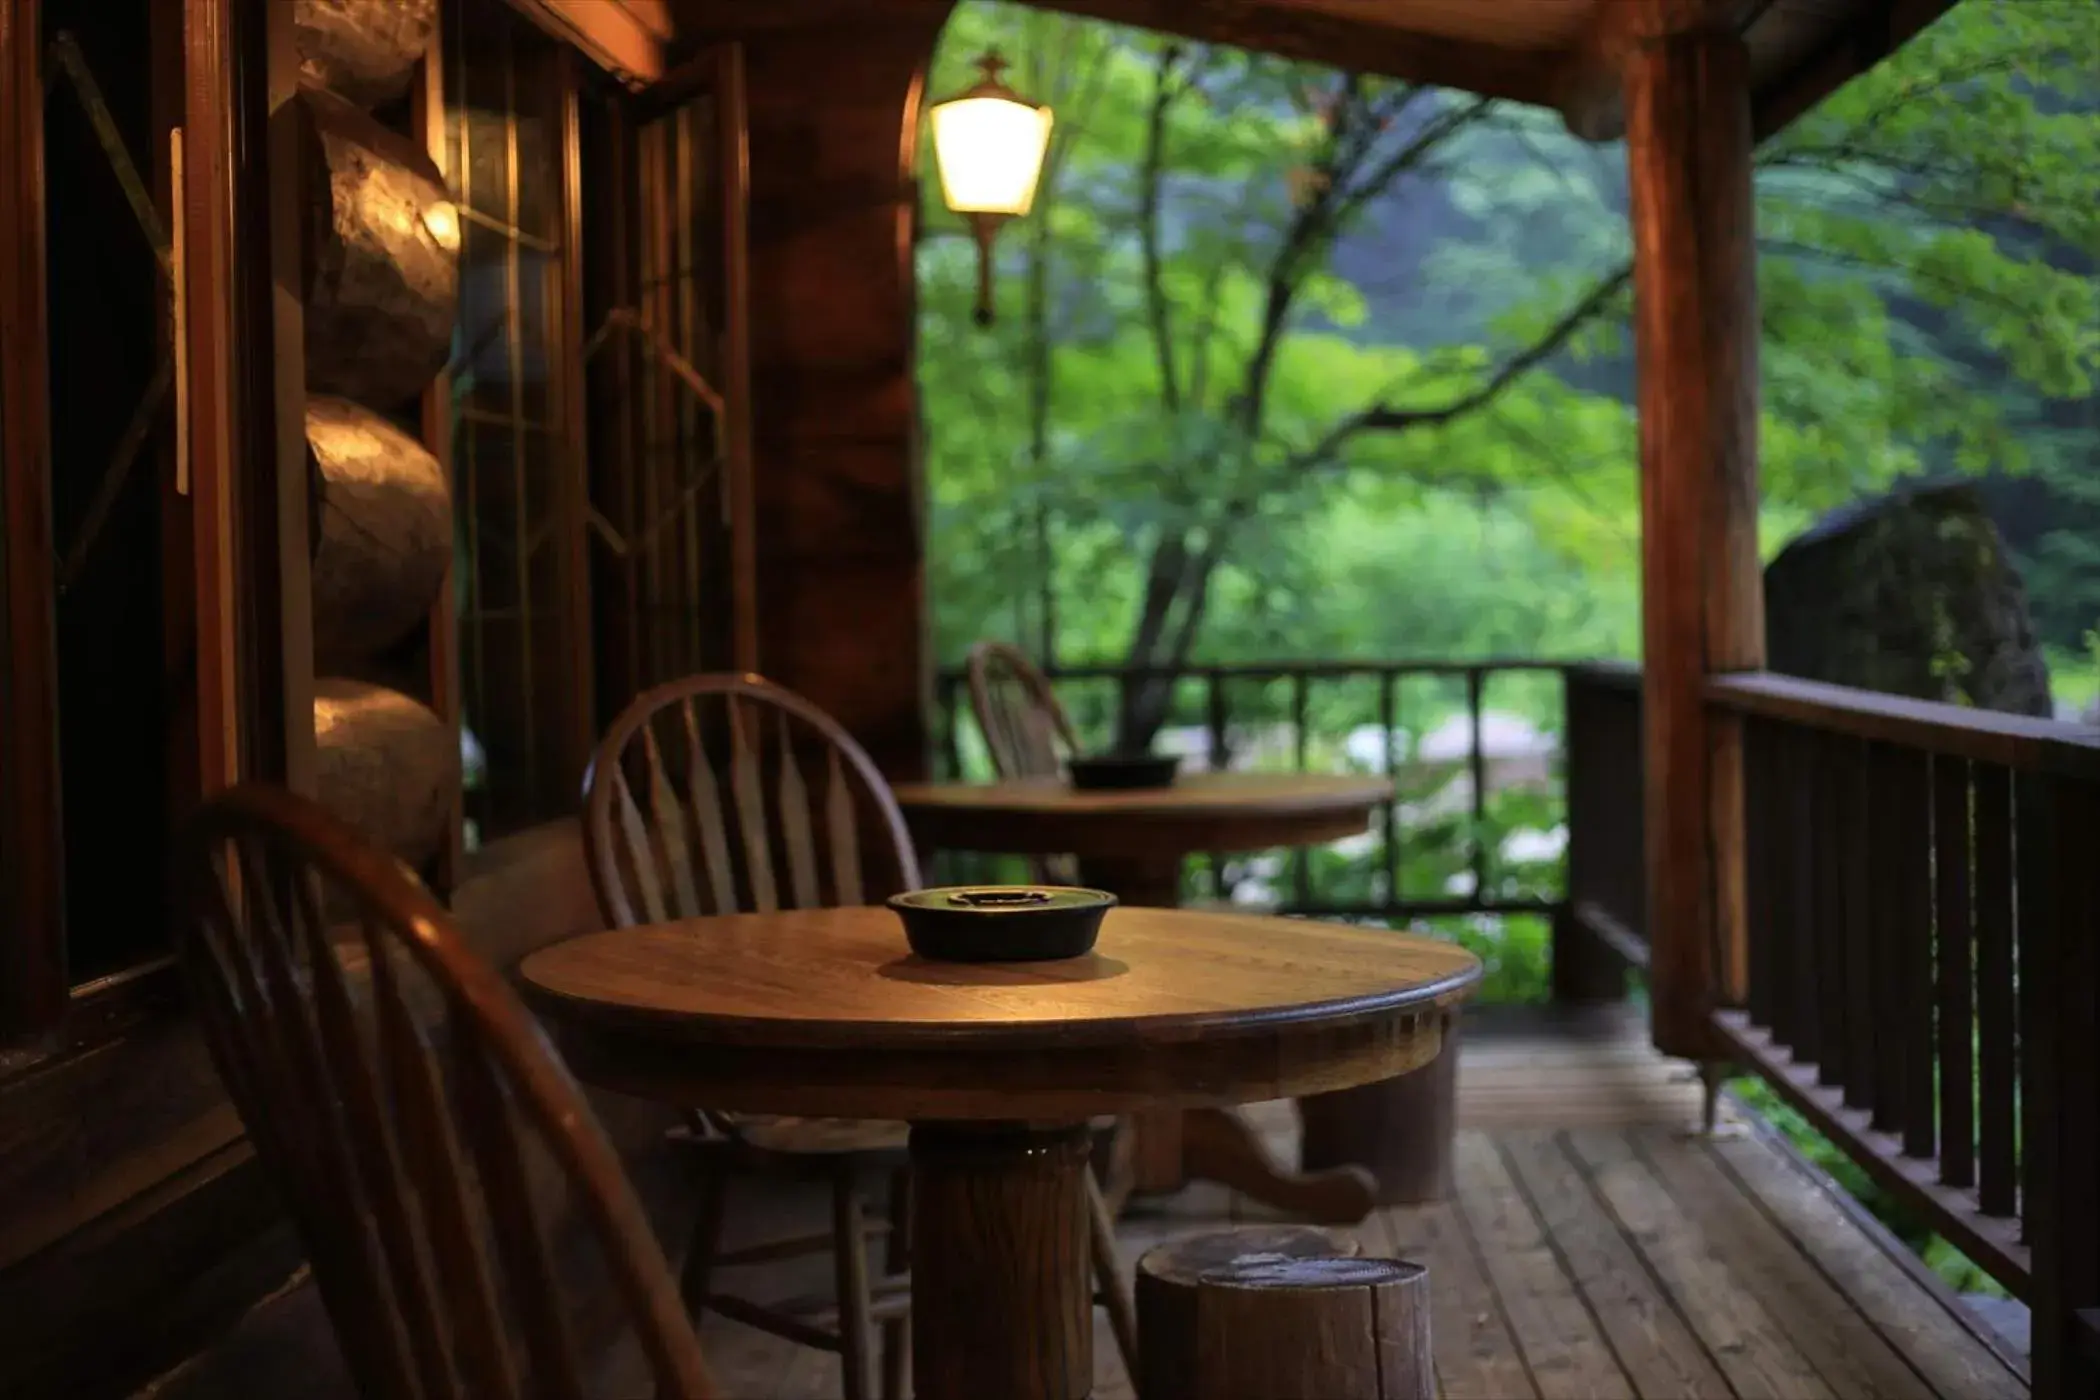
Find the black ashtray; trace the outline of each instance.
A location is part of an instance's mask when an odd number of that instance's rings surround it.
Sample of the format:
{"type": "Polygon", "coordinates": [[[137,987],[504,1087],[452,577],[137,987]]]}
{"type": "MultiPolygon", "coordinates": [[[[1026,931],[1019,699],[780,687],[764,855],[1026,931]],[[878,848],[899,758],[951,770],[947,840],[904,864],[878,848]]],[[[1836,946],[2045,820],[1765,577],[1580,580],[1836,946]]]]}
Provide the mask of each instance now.
{"type": "Polygon", "coordinates": [[[929,959],[954,962],[1035,961],[1081,957],[1093,949],[1104,914],[1118,902],[1112,894],[1091,889],[1026,885],[934,888],[895,895],[887,903],[901,918],[912,952],[929,959]]]}
{"type": "Polygon", "coordinates": [[[1131,790],[1168,787],[1174,783],[1181,761],[1180,755],[1124,754],[1107,754],[1072,758],[1066,764],[1072,786],[1080,790],[1131,790]]]}

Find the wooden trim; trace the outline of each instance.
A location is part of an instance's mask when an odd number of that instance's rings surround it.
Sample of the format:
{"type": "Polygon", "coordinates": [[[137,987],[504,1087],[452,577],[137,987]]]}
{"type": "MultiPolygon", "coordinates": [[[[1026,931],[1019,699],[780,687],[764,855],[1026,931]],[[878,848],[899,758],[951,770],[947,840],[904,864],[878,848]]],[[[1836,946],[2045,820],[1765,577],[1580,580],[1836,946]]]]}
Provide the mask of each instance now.
{"type": "Polygon", "coordinates": [[[236,105],[236,150],[248,153],[235,170],[236,188],[230,191],[240,218],[234,259],[241,281],[233,288],[247,393],[236,432],[234,460],[242,462],[244,518],[239,527],[238,585],[250,635],[242,654],[243,777],[275,780],[297,792],[312,794],[316,780],[311,572],[312,539],[307,468],[305,326],[302,279],[307,209],[296,113],[300,65],[290,15],[285,5],[247,0],[238,22],[239,61],[229,93],[236,105]]]}
{"type": "Polygon", "coordinates": [[[236,437],[239,411],[234,341],[235,232],[233,214],[236,197],[234,87],[230,0],[200,0],[183,8],[185,182],[183,207],[174,213],[186,228],[187,352],[191,378],[190,457],[194,572],[199,781],[204,794],[235,783],[241,775],[240,680],[241,606],[238,572],[236,437]]]}
{"type": "Polygon", "coordinates": [[[665,45],[674,29],[664,0],[507,0],[510,5],[548,33],[578,51],[632,89],[644,88],[658,81],[665,72],[665,45]]]}
{"type": "Polygon", "coordinates": [[[757,568],[758,547],[753,452],[748,219],[750,177],[748,123],[742,46],[723,45],[718,62],[717,109],[725,301],[721,366],[726,407],[732,566],[732,654],[736,668],[746,672],[759,672],[757,568]]]}
{"type": "Polygon", "coordinates": [[[586,378],[581,357],[586,330],[583,271],[586,236],[582,205],[580,77],[573,54],[565,49],[556,53],[556,75],[560,85],[562,242],[558,311],[550,348],[558,365],[563,459],[557,487],[554,548],[559,551],[558,578],[561,646],[567,651],[567,693],[562,697],[557,752],[573,791],[579,794],[595,739],[595,680],[588,538],[590,503],[586,378]]]}
{"type": "MultiPolygon", "coordinates": [[[[456,601],[456,550],[450,553],[442,583],[427,618],[425,647],[429,708],[456,734],[461,730],[462,716],[456,601]]],[[[410,93],[410,135],[419,140],[445,178],[448,191],[457,193],[456,174],[447,168],[444,95],[444,26],[440,23],[414,73],[410,93]]],[[[425,390],[420,404],[419,425],[421,441],[436,461],[449,493],[453,489],[451,376],[442,370],[425,390]]],[[[445,895],[458,885],[464,854],[464,781],[454,784],[445,835],[430,872],[434,889],[445,895]]]]}
{"type": "Polygon", "coordinates": [[[1764,672],[1711,677],[1705,687],[1708,703],[1741,715],[1761,717],[2011,768],[2020,771],[2041,771],[2085,779],[2100,779],[2100,733],[2069,723],[1883,694],[1764,672]]]}
{"type": "Polygon", "coordinates": [[[2020,1298],[2028,1298],[2031,1276],[2031,1254],[2016,1218],[1982,1216],[1968,1193],[1940,1185],[1935,1160],[1903,1157],[1900,1135],[1873,1130],[1869,1110],[1846,1108],[1843,1088],[1818,1084],[1816,1067],[1798,1063],[1764,1031],[1752,1025],[1746,1013],[1723,1010],[1712,1016],[1716,1034],[1731,1056],[1752,1069],[1819,1131],[1842,1148],[1868,1175],[1904,1201],[1924,1211],[1941,1233],[2020,1298]]]}
{"type": "Polygon", "coordinates": [[[42,53],[38,0],[0,0],[0,904],[8,915],[0,936],[0,1045],[47,1030],[65,1010],[64,900],[57,729],[57,679],[48,414],[42,53]]]}

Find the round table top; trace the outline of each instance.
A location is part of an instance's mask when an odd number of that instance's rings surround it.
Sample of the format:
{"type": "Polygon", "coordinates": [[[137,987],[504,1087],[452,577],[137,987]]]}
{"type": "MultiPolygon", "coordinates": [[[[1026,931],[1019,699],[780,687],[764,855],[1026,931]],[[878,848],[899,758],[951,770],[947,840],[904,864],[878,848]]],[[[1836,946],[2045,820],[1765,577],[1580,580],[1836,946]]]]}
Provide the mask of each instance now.
{"type": "Polygon", "coordinates": [[[528,996],[557,1027],[582,1077],[611,1087],[705,1107],[894,1118],[1070,1118],[1170,1103],[1238,1102],[1339,1088],[1399,1074],[1433,1057],[1440,1040],[1441,1010],[1466,996],[1482,974],[1478,959],[1454,945],[1388,931],[1251,915],[1127,908],[1110,911],[1092,955],[1053,962],[960,964],[925,961],[909,953],[898,917],[884,908],[849,908],[707,918],[588,934],[535,952],[519,968],[528,996]]]}
{"type": "Polygon", "coordinates": [[[1080,791],[1058,776],[990,782],[903,784],[893,790],[916,834],[929,845],[961,850],[1119,857],[1141,850],[1179,854],[1209,850],[1222,852],[1314,843],[1358,834],[1366,828],[1371,810],[1394,795],[1391,779],[1373,775],[1249,772],[1189,772],[1167,788],[1080,791]]]}

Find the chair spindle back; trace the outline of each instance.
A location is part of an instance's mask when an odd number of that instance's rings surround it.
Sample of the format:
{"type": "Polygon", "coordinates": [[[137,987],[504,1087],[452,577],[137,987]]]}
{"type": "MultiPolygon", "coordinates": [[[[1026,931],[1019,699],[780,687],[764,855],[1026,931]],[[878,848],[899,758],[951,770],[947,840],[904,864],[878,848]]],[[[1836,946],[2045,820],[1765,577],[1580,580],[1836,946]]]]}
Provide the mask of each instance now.
{"type": "Polygon", "coordinates": [[[873,762],[836,721],[802,697],[755,676],[702,675],[645,691],[614,722],[593,758],[585,789],[585,834],[592,878],[608,922],[621,926],[719,914],[862,904],[921,884],[919,868],[901,812],[873,762]],[[863,870],[863,855],[875,854],[879,868],[863,870]]]}
{"type": "Polygon", "coordinates": [[[263,1162],[288,1201],[359,1391],[374,1400],[507,1400],[511,1397],[581,1397],[585,1377],[575,1342],[577,1313],[561,1289],[571,1251],[550,1252],[547,1184],[565,1196],[662,1396],[709,1400],[716,1395],[663,1255],[615,1153],[581,1091],[502,975],[467,948],[454,921],[410,871],[313,803],[280,790],[250,784],[209,800],[195,821],[185,856],[193,917],[185,921],[180,953],[213,1054],[263,1162]]]}

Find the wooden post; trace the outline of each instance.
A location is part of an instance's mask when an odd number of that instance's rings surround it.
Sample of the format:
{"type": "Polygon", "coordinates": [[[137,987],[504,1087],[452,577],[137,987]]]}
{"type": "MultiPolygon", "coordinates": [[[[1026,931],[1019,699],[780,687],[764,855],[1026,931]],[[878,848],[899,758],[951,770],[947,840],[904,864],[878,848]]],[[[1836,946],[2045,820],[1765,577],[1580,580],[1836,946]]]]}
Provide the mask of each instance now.
{"type": "Polygon", "coordinates": [[[1742,39],[1729,29],[1701,25],[1706,6],[1694,0],[1668,0],[1645,7],[1650,24],[1633,46],[1626,67],[1627,130],[1635,269],[1643,552],[1645,809],[1653,1039],[1665,1054],[1710,1059],[1709,1013],[1742,987],[1742,765],[1738,727],[1707,710],[1702,691],[1709,674],[1762,666],[1763,629],[1757,537],[1757,315],[1748,58],[1742,39]]]}

